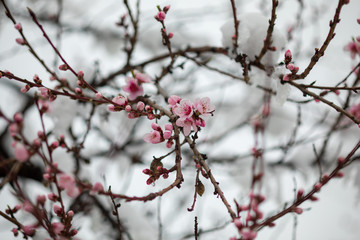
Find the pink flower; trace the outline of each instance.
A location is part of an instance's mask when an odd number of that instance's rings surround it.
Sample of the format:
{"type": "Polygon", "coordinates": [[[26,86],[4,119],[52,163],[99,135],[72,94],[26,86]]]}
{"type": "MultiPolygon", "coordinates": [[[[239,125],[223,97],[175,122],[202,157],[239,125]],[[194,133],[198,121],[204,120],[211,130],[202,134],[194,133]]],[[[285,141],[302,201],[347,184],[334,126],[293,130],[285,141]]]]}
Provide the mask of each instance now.
{"type": "Polygon", "coordinates": [[[57,235],[61,233],[61,231],[63,231],[65,227],[64,226],[62,223],[58,222],[55,222],[51,224],[52,227],[55,234],[57,234],[57,235]]]}
{"type": "Polygon", "coordinates": [[[349,51],[351,55],[351,58],[354,59],[356,55],[360,55],[360,41],[356,41],[358,40],[350,42],[347,46],[345,46],[344,50],[347,51],[349,51]]]}
{"type": "Polygon", "coordinates": [[[60,188],[66,190],[67,195],[71,197],[75,197],[79,195],[80,191],[77,187],[75,183],[75,181],[73,177],[64,173],[62,173],[58,175],[59,179],[59,183],[58,181],[60,188]]]}
{"type": "Polygon", "coordinates": [[[174,105],[173,111],[176,115],[180,117],[180,119],[184,119],[189,118],[193,115],[193,108],[192,110],[193,105],[190,100],[184,99],[182,100],[181,100],[179,104],[175,106],[174,105]]]}
{"type": "Polygon", "coordinates": [[[181,100],[181,98],[175,95],[173,95],[169,97],[168,102],[172,108],[173,107],[176,106],[181,100]]]}
{"type": "Polygon", "coordinates": [[[23,232],[27,235],[30,236],[32,236],[35,232],[35,227],[31,225],[26,225],[22,227],[23,232]]]}
{"type": "Polygon", "coordinates": [[[138,80],[131,77],[126,77],[126,81],[127,85],[121,88],[124,90],[124,91],[129,93],[129,98],[130,100],[134,100],[139,96],[143,95],[143,89],[141,85],[140,86],[138,80]]]}
{"type": "Polygon", "coordinates": [[[161,136],[160,132],[155,130],[150,133],[145,134],[143,138],[144,140],[144,141],[155,144],[159,143],[163,141],[161,136]]]}
{"type": "Polygon", "coordinates": [[[211,113],[215,110],[215,106],[214,106],[210,104],[210,99],[208,97],[204,97],[206,98],[196,99],[194,103],[194,107],[200,114],[201,115],[207,116],[211,115],[211,113]]]}
{"type": "Polygon", "coordinates": [[[172,131],[173,131],[173,125],[169,123],[165,125],[165,130],[172,131]]]}
{"type": "Polygon", "coordinates": [[[153,130],[161,132],[162,131],[161,127],[157,124],[156,123],[152,123],[151,126],[153,130]]]}
{"type": "Polygon", "coordinates": [[[186,118],[184,119],[180,118],[176,120],[176,125],[180,127],[183,127],[183,129],[185,136],[188,136],[190,134],[191,130],[192,127],[193,129],[196,133],[198,129],[196,125],[194,120],[191,118],[186,118]]]}
{"type": "Polygon", "coordinates": [[[135,71],[135,78],[141,83],[150,83],[151,81],[151,80],[150,76],[146,75],[148,74],[142,73],[135,71]]]}
{"type": "Polygon", "coordinates": [[[101,99],[103,97],[101,93],[102,92],[97,92],[95,95],[96,100],[97,99],[101,99]]]}
{"type": "Polygon", "coordinates": [[[351,114],[357,118],[358,119],[360,119],[360,103],[355,105],[354,105],[350,107],[349,112],[351,114]]]}
{"type": "Polygon", "coordinates": [[[127,98],[123,96],[117,96],[113,98],[112,101],[117,104],[121,106],[126,106],[128,103],[127,98]]]}
{"type": "Polygon", "coordinates": [[[24,162],[28,160],[30,156],[29,152],[28,151],[25,146],[21,143],[17,143],[15,147],[15,158],[20,162],[24,162]]]}
{"type": "Polygon", "coordinates": [[[172,131],[166,130],[163,132],[164,139],[168,139],[171,138],[172,134],[172,131]]]}
{"type": "Polygon", "coordinates": [[[246,230],[242,232],[241,231],[242,238],[245,240],[252,240],[256,238],[257,234],[257,233],[250,230],[246,230]]]}
{"type": "Polygon", "coordinates": [[[48,89],[44,87],[40,87],[39,89],[40,93],[41,96],[45,98],[48,98],[49,96],[49,90],[48,89]]]}

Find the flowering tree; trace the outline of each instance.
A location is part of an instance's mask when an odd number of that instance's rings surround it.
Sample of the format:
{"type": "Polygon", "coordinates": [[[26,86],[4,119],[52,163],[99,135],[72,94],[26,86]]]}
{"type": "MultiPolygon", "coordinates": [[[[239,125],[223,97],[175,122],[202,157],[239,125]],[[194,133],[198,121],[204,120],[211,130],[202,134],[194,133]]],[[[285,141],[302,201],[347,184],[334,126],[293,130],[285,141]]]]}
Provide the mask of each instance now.
{"type": "Polygon", "coordinates": [[[358,2],[346,0],[328,1],[239,1],[195,3],[180,3],[156,5],[150,1],[99,3],[95,1],[2,1],[2,24],[0,72],[1,81],[0,124],[1,222],[9,226],[5,233],[28,239],[197,239],[267,239],[266,230],[279,228],[281,219],[292,218],[293,240],[297,235],[297,223],[317,201],[322,202],[319,192],[337,179],[354,177],[354,184],[360,184],[360,106],[358,92],[360,88],[360,18],[352,12],[360,7],[358,2]]]}

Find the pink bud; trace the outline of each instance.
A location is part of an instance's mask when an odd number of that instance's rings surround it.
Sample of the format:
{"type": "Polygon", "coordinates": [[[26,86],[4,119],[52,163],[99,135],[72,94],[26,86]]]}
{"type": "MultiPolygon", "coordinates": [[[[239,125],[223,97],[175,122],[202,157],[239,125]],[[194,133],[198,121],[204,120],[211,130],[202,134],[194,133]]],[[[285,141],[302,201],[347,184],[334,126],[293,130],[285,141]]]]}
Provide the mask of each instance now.
{"type": "Polygon", "coordinates": [[[293,64],[289,64],[285,67],[288,67],[286,68],[290,70],[291,71],[295,69],[293,68],[295,68],[293,64]]]}
{"type": "Polygon", "coordinates": [[[75,92],[80,95],[82,94],[82,89],[79,88],[75,88],[75,92]]]}
{"type": "Polygon", "coordinates": [[[304,189],[299,189],[297,193],[297,198],[301,198],[302,197],[304,193],[304,189]]]}
{"type": "Polygon", "coordinates": [[[45,204],[46,200],[46,196],[44,195],[38,195],[37,198],[37,203],[43,206],[45,204]]]}
{"type": "Polygon", "coordinates": [[[144,169],[142,172],[147,175],[149,175],[151,172],[151,170],[149,169],[144,169]]]}
{"type": "Polygon", "coordinates": [[[288,74],[284,75],[283,80],[284,81],[289,81],[290,80],[290,76],[291,75],[288,74]]]}
{"type": "Polygon", "coordinates": [[[30,90],[30,86],[28,85],[26,85],[22,87],[20,91],[23,93],[25,93],[29,91],[30,90]]]}
{"type": "Polygon", "coordinates": [[[53,149],[55,149],[59,146],[59,142],[58,141],[54,141],[51,145],[52,150],[53,149]]]}
{"type": "Polygon", "coordinates": [[[148,114],[147,117],[149,120],[152,120],[156,117],[152,114],[148,114]]]}
{"type": "Polygon", "coordinates": [[[301,208],[296,207],[294,210],[294,212],[298,214],[302,214],[303,213],[303,209],[301,208]]]}
{"type": "Polygon", "coordinates": [[[130,112],[132,109],[133,108],[129,105],[126,105],[125,107],[125,111],[130,112]]]}
{"type": "Polygon", "coordinates": [[[165,130],[172,131],[173,131],[173,125],[169,123],[165,125],[165,130]]]}
{"type": "Polygon", "coordinates": [[[360,18],[358,18],[357,21],[358,24],[360,24],[360,18]]]}
{"type": "Polygon", "coordinates": [[[155,19],[159,21],[163,21],[164,20],[166,16],[165,12],[161,11],[159,11],[157,15],[154,16],[155,19]]]}
{"type": "Polygon", "coordinates": [[[288,49],[285,53],[285,59],[290,59],[290,62],[292,58],[292,54],[290,50],[288,49]]]}
{"type": "Polygon", "coordinates": [[[26,43],[26,41],[22,38],[16,38],[16,42],[20,45],[25,45],[26,43]]]}
{"type": "Polygon", "coordinates": [[[64,226],[63,224],[59,222],[54,222],[56,223],[52,223],[51,225],[55,234],[57,234],[57,235],[61,233],[61,231],[63,231],[65,227],[64,226]]]}
{"type": "Polygon", "coordinates": [[[18,229],[14,228],[10,231],[12,231],[15,237],[18,236],[18,229]]]}
{"type": "Polygon", "coordinates": [[[164,7],[163,10],[166,14],[169,10],[170,8],[170,5],[168,5],[164,7]]]}
{"type": "Polygon", "coordinates": [[[25,146],[21,143],[17,143],[15,147],[15,158],[20,162],[24,162],[28,160],[30,156],[29,152],[28,151],[25,146]]]}
{"type": "Polygon", "coordinates": [[[319,103],[321,101],[319,99],[315,99],[314,98],[315,102],[319,103]]]}
{"type": "Polygon", "coordinates": [[[115,106],[113,105],[108,105],[108,110],[112,112],[116,111],[115,110],[115,106]]]}
{"type": "Polygon", "coordinates": [[[22,123],[23,121],[23,117],[22,113],[18,112],[16,113],[15,113],[13,117],[14,121],[18,123],[22,123]]]}
{"type": "Polygon", "coordinates": [[[100,192],[104,192],[104,188],[102,184],[100,182],[96,182],[93,186],[91,191],[90,193],[91,195],[95,195],[95,194],[100,192]]]}
{"type": "Polygon", "coordinates": [[[142,111],[144,110],[145,106],[144,102],[140,101],[137,103],[137,110],[142,111]]]}
{"type": "Polygon", "coordinates": [[[97,99],[100,99],[104,96],[99,92],[98,91],[95,95],[96,100],[97,99]]]}
{"type": "Polygon", "coordinates": [[[67,216],[72,218],[74,215],[74,213],[71,209],[69,212],[68,210],[67,216]]]}
{"type": "Polygon", "coordinates": [[[17,23],[16,25],[15,23],[15,27],[14,25],[15,29],[16,29],[20,31],[21,29],[22,31],[22,27],[21,23],[17,23]]]}
{"type": "Polygon", "coordinates": [[[173,144],[173,141],[172,140],[168,140],[166,143],[166,147],[169,148],[171,148],[173,144]]]}
{"type": "Polygon", "coordinates": [[[152,123],[151,125],[152,129],[160,132],[162,131],[161,127],[157,124],[156,123],[152,123]]]}
{"type": "Polygon", "coordinates": [[[84,76],[84,75],[83,71],[79,71],[78,73],[78,77],[81,78],[85,77],[84,76]]]}
{"type": "Polygon", "coordinates": [[[155,181],[151,178],[148,178],[146,182],[147,185],[149,185],[153,183],[155,181]]]}
{"type": "Polygon", "coordinates": [[[68,66],[65,64],[63,64],[59,66],[59,70],[65,71],[68,70],[68,66]]]}
{"type": "Polygon", "coordinates": [[[56,194],[52,193],[48,194],[47,196],[49,200],[54,202],[57,201],[58,197],[57,198],[56,194]]]}
{"type": "Polygon", "coordinates": [[[166,130],[163,132],[163,135],[164,139],[168,139],[171,138],[172,134],[172,131],[166,130]]]}
{"type": "Polygon", "coordinates": [[[32,204],[27,200],[23,203],[23,207],[24,211],[29,212],[29,213],[33,212],[34,208],[32,204]]]}
{"type": "Polygon", "coordinates": [[[25,234],[29,236],[30,236],[34,235],[35,231],[35,230],[34,226],[30,225],[25,225],[27,226],[23,226],[22,229],[25,234]]]}
{"type": "Polygon", "coordinates": [[[234,223],[237,228],[241,228],[243,225],[240,219],[241,218],[235,218],[234,223]]]}
{"type": "Polygon", "coordinates": [[[60,215],[61,215],[63,211],[61,207],[59,205],[55,204],[54,203],[53,209],[55,214],[60,215]]]}
{"type": "Polygon", "coordinates": [[[318,190],[319,192],[322,186],[322,184],[320,183],[318,183],[314,185],[314,190],[318,192],[318,190]]]}
{"type": "Polygon", "coordinates": [[[169,39],[173,37],[174,35],[171,31],[168,35],[168,37],[169,39]]]}

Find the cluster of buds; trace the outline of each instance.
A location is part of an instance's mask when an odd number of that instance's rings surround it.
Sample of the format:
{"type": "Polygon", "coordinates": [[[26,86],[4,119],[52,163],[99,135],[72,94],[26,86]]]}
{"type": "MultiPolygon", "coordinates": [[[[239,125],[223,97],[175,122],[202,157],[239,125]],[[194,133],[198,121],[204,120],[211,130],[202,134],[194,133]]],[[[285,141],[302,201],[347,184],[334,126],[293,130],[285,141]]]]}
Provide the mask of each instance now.
{"type": "Polygon", "coordinates": [[[286,66],[287,69],[291,71],[291,74],[288,74],[284,75],[283,80],[284,81],[289,81],[292,75],[294,75],[299,71],[299,67],[294,65],[292,62],[292,54],[290,50],[287,50],[285,53],[284,57],[284,62],[286,66]]]}
{"type": "Polygon", "coordinates": [[[210,99],[207,97],[199,99],[196,99],[194,103],[187,99],[182,99],[176,95],[172,95],[168,100],[169,106],[172,112],[179,117],[176,122],[176,125],[182,128],[185,135],[186,136],[190,135],[191,129],[196,133],[200,127],[205,127],[205,121],[200,116],[212,116],[215,110],[215,106],[210,104],[210,99]]]}
{"type": "Polygon", "coordinates": [[[166,15],[170,8],[170,5],[167,6],[165,6],[162,10],[159,5],[158,7],[157,5],[158,11],[158,12],[154,17],[157,21],[162,22],[163,22],[166,17],[166,15]]]}
{"type": "Polygon", "coordinates": [[[166,146],[169,148],[171,148],[173,144],[173,139],[172,135],[173,131],[173,127],[172,124],[166,124],[165,126],[165,130],[163,131],[161,127],[157,124],[156,123],[152,123],[151,128],[152,126],[153,131],[144,135],[143,140],[144,138],[144,141],[155,144],[163,142],[166,140],[167,140],[166,146]]]}
{"type": "Polygon", "coordinates": [[[164,168],[160,160],[156,159],[154,159],[151,164],[150,169],[144,169],[143,172],[144,174],[149,175],[149,177],[146,182],[148,186],[149,185],[152,184],[158,179],[162,176],[165,179],[167,179],[170,171],[168,169],[164,168]]]}

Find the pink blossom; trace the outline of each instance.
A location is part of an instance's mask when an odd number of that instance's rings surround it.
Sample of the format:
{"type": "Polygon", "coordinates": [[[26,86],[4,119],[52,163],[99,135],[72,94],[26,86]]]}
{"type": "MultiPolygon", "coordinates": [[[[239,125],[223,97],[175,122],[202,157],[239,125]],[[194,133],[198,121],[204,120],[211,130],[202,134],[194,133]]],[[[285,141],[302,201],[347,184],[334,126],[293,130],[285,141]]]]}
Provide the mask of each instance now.
{"type": "Polygon", "coordinates": [[[358,119],[360,119],[360,103],[359,103],[357,104],[356,104],[350,107],[349,112],[351,114],[357,118],[358,119]]]}
{"type": "Polygon", "coordinates": [[[246,230],[246,231],[241,232],[242,238],[245,240],[252,240],[256,238],[257,234],[257,233],[250,230],[246,230]]]}
{"type": "Polygon", "coordinates": [[[187,118],[183,119],[179,118],[176,122],[176,125],[180,127],[183,127],[183,129],[185,136],[188,136],[190,134],[191,130],[192,127],[193,129],[196,133],[198,129],[196,125],[194,120],[191,118],[187,118]]]}
{"type": "Polygon", "coordinates": [[[161,136],[160,132],[155,130],[150,133],[145,134],[143,138],[144,140],[144,141],[155,144],[159,143],[163,141],[161,136]]]}
{"type": "Polygon", "coordinates": [[[190,100],[184,99],[182,100],[181,100],[179,104],[175,106],[174,105],[173,111],[176,115],[180,117],[180,119],[184,119],[192,117],[193,113],[193,108],[192,110],[193,105],[190,100]]]}
{"type": "Polygon", "coordinates": [[[127,85],[121,88],[124,90],[124,91],[129,93],[129,100],[134,100],[139,96],[143,95],[143,89],[141,85],[140,86],[138,80],[131,77],[126,77],[126,81],[127,85]]]}
{"type": "Polygon", "coordinates": [[[173,125],[169,123],[165,125],[165,130],[172,131],[173,131],[173,125]]]}
{"type": "Polygon", "coordinates": [[[59,185],[62,189],[66,190],[67,195],[71,197],[75,197],[79,195],[80,192],[75,183],[75,181],[73,177],[64,173],[62,173],[58,175],[59,179],[59,185]]]}
{"type": "Polygon", "coordinates": [[[289,81],[290,80],[290,76],[292,75],[287,74],[283,76],[283,81],[289,81]]]}
{"type": "Polygon", "coordinates": [[[64,226],[62,223],[58,222],[55,222],[51,224],[52,227],[55,234],[57,234],[57,235],[61,233],[61,231],[63,231],[65,227],[64,226]]]}
{"type": "Polygon", "coordinates": [[[171,31],[168,35],[168,37],[169,39],[173,37],[174,35],[171,31]]]}
{"type": "Polygon", "coordinates": [[[172,134],[172,131],[166,130],[163,132],[164,139],[168,139],[171,138],[172,134]]]}
{"type": "Polygon", "coordinates": [[[205,127],[206,125],[204,120],[200,118],[197,118],[195,121],[196,126],[205,127]]]}
{"type": "Polygon", "coordinates": [[[234,223],[237,228],[241,228],[242,227],[242,223],[240,219],[241,218],[236,218],[234,221],[234,223]]]}
{"type": "Polygon", "coordinates": [[[15,147],[15,158],[20,162],[24,162],[28,160],[30,156],[29,152],[28,151],[25,146],[21,143],[17,143],[15,147]]]}
{"type": "Polygon", "coordinates": [[[351,55],[351,58],[354,59],[356,55],[360,55],[360,41],[356,41],[358,40],[350,42],[347,46],[345,46],[344,50],[349,51],[351,55]]]}
{"type": "Polygon", "coordinates": [[[151,81],[151,80],[150,76],[144,73],[142,73],[135,71],[135,78],[141,83],[150,83],[151,81]]]}
{"type": "Polygon", "coordinates": [[[55,202],[56,201],[58,197],[57,198],[56,194],[52,193],[49,193],[47,196],[49,200],[55,202]]]}
{"type": "Polygon", "coordinates": [[[100,192],[104,192],[104,188],[103,186],[100,182],[96,182],[93,186],[90,192],[91,195],[95,195],[95,194],[100,192]]]}
{"type": "Polygon", "coordinates": [[[34,208],[31,202],[27,200],[25,202],[24,200],[23,207],[23,208],[25,211],[30,213],[34,211],[34,208]]]}
{"type": "Polygon", "coordinates": [[[194,103],[194,107],[200,114],[201,115],[207,116],[211,115],[211,113],[215,110],[215,106],[211,105],[210,102],[210,98],[206,97],[200,99],[196,99],[194,103]]]}
{"type": "Polygon", "coordinates": [[[97,92],[95,95],[96,100],[97,99],[101,99],[103,97],[101,93],[102,92],[97,92]]]}
{"type": "Polygon", "coordinates": [[[176,106],[181,100],[181,98],[175,95],[173,95],[168,98],[168,102],[172,108],[173,107],[176,106]]]}
{"type": "Polygon", "coordinates": [[[48,89],[44,87],[40,87],[39,89],[40,93],[41,96],[45,98],[48,98],[49,96],[49,90],[48,89]]]}
{"type": "Polygon", "coordinates": [[[44,205],[46,201],[46,196],[44,195],[38,195],[37,198],[37,203],[41,205],[44,205]]]}
{"type": "Polygon", "coordinates": [[[31,225],[26,225],[22,227],[23,232],[27,235],[30,236],[32,236],[35,232],[35,227],[31,225]]]}

